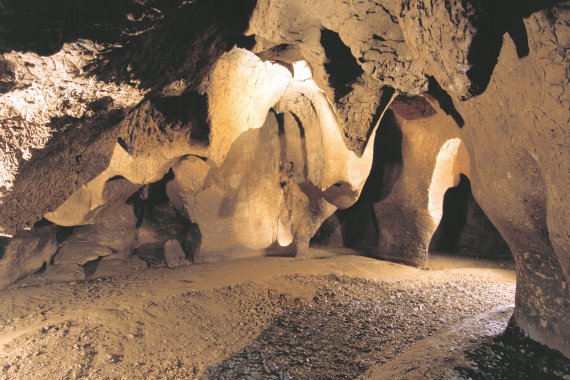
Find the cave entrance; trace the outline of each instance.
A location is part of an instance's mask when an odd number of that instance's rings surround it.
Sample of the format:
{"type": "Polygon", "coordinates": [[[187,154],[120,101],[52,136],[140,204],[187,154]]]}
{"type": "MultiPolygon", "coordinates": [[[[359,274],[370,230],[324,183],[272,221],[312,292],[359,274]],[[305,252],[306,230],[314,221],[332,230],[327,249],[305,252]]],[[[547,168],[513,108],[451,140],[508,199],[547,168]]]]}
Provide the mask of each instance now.
{"type": "Polygon", "coordinates": [[[466,175],[460,174],[459,184],[450,188],[444,193],[441,220],[429,244],[430,261],[435,258],[442,259],[453,257],[458,258],[464,258],[487,259],[507,263],[512,261],[512,255],[507,244],[473,197],[470,180],[466,175]]]}

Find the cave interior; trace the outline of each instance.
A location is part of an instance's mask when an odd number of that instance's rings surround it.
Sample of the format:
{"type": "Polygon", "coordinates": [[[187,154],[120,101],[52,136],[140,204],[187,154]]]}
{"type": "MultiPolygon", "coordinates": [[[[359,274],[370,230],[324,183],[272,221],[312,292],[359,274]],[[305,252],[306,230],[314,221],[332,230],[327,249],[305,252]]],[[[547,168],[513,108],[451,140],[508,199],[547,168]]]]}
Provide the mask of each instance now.
{"type": "Polygon", "coordinates": [[[558,0],[516,2],[411,0],[314,1],[290,0],[0,0],[0,379],[128,378],[273,379],[313,378],[428,379],[570,379],[570,96],[568,91],[570,3],[558,0]]]}

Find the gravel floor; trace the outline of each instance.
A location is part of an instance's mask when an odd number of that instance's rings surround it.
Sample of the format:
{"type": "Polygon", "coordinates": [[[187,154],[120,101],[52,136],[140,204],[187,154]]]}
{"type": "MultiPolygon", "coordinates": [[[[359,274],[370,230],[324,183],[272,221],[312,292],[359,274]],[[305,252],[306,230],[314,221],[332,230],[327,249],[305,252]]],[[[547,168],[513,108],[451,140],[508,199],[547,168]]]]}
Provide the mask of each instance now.
{"type": "MultiPolygon", "coordinates": [[[[423,342],[426,337],[439,338],[445,329],[496,307],[514,304],[514,273],[503,269],[450,269],[423,271],[359,257],[333,257],[328,259],[238,261],[221,265],[207,265],[168,270],[151,270],[132,276],[16,288],[0,293],[0,379],[354,379],[383,364],[394,364],[410,346],[423,342]],[[362,275],[375,276],[375,281],[362,275]],[[322,273],[304,273],[309,270],[322,273]]],[[[521,363],[532,362],[534,367],[519,372],[520,378],[567,378],[568,361],[523,340],[495,338],[468,352],[472,361],[458,368],[446,361],[439,364],[456,372],[454,378],[509,379],[521,363]]],[[[434,367],[428,360],[418,365],[434,367]]]]}
{"type": "Polygon", "coordinates": [[[560,353],[529,339],[521,330],[511,325],[504,333],[483,343],[473,350],[465,354],[466,359],[470,362],[469,366],[456,368],[460,378],[477,380],[482,379],[522,379],[534,380],[539,379],[559,379],[570,380],[570,360],[564,357],[560,353]]]}
{"type": "Polygon", "coordinates": [[[371,365],[383,363],[407,348],[413,343],[430,335],[445,326],[474,315],[497,305],[514,303],[514,286],[494,283],[489,284],[458,281],[410,288],[404,284],[384,284],[342,277],[330,277],[325,279],[304,278],[296,280],[313,284],[318,281],[316,294],[312,302],[302,307],[287,310],[279,316],[251,343],[241,351],[210,367],[203,375],[202,379],[294,379],[353,379],[365,373],[371,365]]]}

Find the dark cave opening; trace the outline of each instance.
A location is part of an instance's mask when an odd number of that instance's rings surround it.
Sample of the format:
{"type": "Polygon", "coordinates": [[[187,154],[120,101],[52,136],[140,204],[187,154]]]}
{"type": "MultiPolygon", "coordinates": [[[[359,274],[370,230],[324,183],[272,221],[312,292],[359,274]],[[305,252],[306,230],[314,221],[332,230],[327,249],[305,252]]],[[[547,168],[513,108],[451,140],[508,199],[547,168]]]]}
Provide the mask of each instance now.
{"type": "Polygon", "coordinates": [[[430,243],[430,251],[456,252],[458,248],[458,244],[462,233],[466,225],[467,221],[468,196],[470,192],[469,180],[465,175],[461,174],[460,181],[458,185],[447,190],[444,196],[443,203],[443,215],[440,223],[430,243]]]}
{"type": "Polygon", "coordinates": [[[180,125],[190,125],[190,139],[206,144],[209,143],[210,127],[208,121],[208,100],[207,95],[199,93],[195,91],[189,91],[179,96],[159,97],[152,99],[156,109],[164,115],[167,122],[176,123],[180,125]]]}
{"type": "Polygon", "coordinates": [[[383,200],[388,197],[402,172],[403,166],[402,148],[403,136],[393,111],[388,109],[380,123],[373,144],[374,155],[370,173],[363,188],[361,195],[354,205],[344,210],[339,210],[324,222],[311,241],[311,246],[324,247],[343,247],[355,249],[373,257],[377,247],[379,230],[377,217],[374,208],[374,204],[383,200]]]}
{"type": "Polygon", "coordinates": [[[481,258],[500,259],[512,259],[512,255],[507,244],[473,197],[470,179],[461,173],[459,184],[447,190],[443,200],[443,215],[439,225],[432,238],[428,249],[430,253],[443,253],[481,258]]]}
{"type": "Polygon", "coordinates": [[[327,61],[324,65],[325,69],[329,75],[329,81],[335,92],[335,100],[337,101],[351,91],[350,85],[364,72],[353,55],[349,47],[344,44],[338,33],[324,28],[321,31],[321,44],[325,51],[327,57],[327,61]]]}
{"type": "Polygon", "coordinates": [[[402,148],[403,136],[392,110],[387,110],[379,125],[374,142],[374,151],[372,167],[368,178],[363,188],[361,196],[353,206],[345,210],[340,210],[336,213],[342,229],[343,242],[346,247],[358,249],[368,254],[372,254],[376,249],[378,238],[378,221],[374,209],[374,203],[381,202],[389,195],[402,172],[403,165],[402,148]]]}
{"type": "Polygon", "coordinates": [[[166,245],[169,241],[177,242],[183,251],[187,260],[192,260],[195,252],[200,247],[201,235],[199,226],[183,216],[172,204],[167,193],[167,184],[175,178],[174,172],[171,168],[168,173],[159,181],[143,187],[129,199],[128,203],[133,203],[135,215],[137,219],[137,229],[138,233],[135,254],[152,266],[160,266],[164,264],[166,252],[166,245]]]}

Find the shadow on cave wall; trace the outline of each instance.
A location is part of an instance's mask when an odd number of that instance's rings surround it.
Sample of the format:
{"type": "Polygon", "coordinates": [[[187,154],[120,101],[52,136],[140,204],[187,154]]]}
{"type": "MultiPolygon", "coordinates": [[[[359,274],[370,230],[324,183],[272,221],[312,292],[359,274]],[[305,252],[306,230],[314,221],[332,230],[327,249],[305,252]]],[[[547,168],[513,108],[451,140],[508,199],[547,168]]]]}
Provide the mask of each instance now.
{"type": "Polygon", "coordinates": [[[374,203],[379,202],[387,197],[401,174],[403,166],[402,150],[402,142],[403,136],[396,121],[392,110],[387,110],[380,124],[374,140],[374,152],[371,172],[363,188],[361,196],[353,206],[345,210],[339,210],[336,214],[340,222],[344,246],[361,250],[368,254],[375,253],[379,231],[377,218],[373,207],[374,203]]]}
{"type": "MultiPolygon", "coordinates": [[[[150,7],[145,7],[135,0],[87,0],[79,1],[57,0],[1,0],[0,5],[0,20],[2,27],[0,31],[0,50],[5,51],[14,50],[35,52],[41,55],[50,55],[60,50],[64,43],[74,41],[78,39],[88,39],[96,42],[107,43],[118,42],[124,32],[135,26],[135,20],[142,17],[148,22],[159,16],[155,11],[151,12],[150,7]]],[[[167,2],[163,1],[163,10],[168,10],[167,2]]],[[[156,2],[159,9],[161,5],[156,2]]],[[[139,25],[143,27],[151,25],[139,25]]]]}
{"type": "Polygon", "coordinates": [[[151,102],[158,111],[163,114],[167,123],[178,125],[191,126],[190,131],[190,138],[193,142],[197,142],[205,145],[210,143],[210,126],[208,120],[208,98],[206,94],[201,94],[195,91],[189,91],[179,96],[159,97],[151,98],[151,102]]]}
{"type": "Polygon", "coordinates": [[[501,258],[512,259],[512,254],[507,244],[479,206],[473,196],[469,179],[465,175],[461,175],[459,184],[455,187],[448,189],[444,196],[443,203],[443,215],[439,225],[430,241],[429,252],[445,253],[488,258],[501,258]]]}
{"type": "Polygon", "coordinates": [[[464,128],[465,122],[463,118],[457,109],[455,105],[451,96],[444,90],[433,76],[428,77],[428,89],[427,93],[433,97],[438,103],[440,107],[447,115],[451,116],[459,128],[464,128]]]}
{"type": "Polygon", "coordinates": [[[324,28],[321,31],[321,36],[320,41],[325,53],[327,60],[324,65],[325,70],[329,75],[329,81],[331,86],[334,90],[336,103],[344,96],[348,94],[352,89],[350,85],[364,72],[353,55],[349,47],[344,44],[337,32],[324,28]]]}
{"type": "Polygon", "coordinates": [[[232,0],[197,0],[192,2],[185,2],[174,10],[165,13],[155,27],[139,35],[129,37],[122,47],[110,51],[92,66],[92,71],[101,79],[119,82],[134,79],[139,81],[142,87],[154,89],[160,89],[172,81],[182,79],[188,83],[189,87],[195,89],[202,81],[221,54],[235,46],[250,48],[254,40],[243,35],[249,24],[249,20],[258,0],[244,0],[239,2],[232,0]]]}
{"type": "Polygon", "coordinates": [[[475,21],[477,32],[474,37],[467,59],[472,65],[466,74],[472,83],[469,93],[473,96],[483,93],[486,89],[490,81],[502,47],[504,34],[508,35],[513,41],[519,58],[523,58],[529,55],[530,51],[528,37],[524,20],[534,13],[545,10],[548,15],[553,7],[564,2],[563,0],[546,0],[542,1],[524,0],[520,1],[508,0],[492,2],[488,1],[476,2],[478,6],[485,10],[475,21]]]}
{"type": "MultiPolygon", "coordinates": [[[[482,14],[474,21],[477,31],[473,39],[471,48],[466,58],[471,65],[466,75],[471,80],[471,86],[468,90],[469,96],[463,97],[459,100],[466,100],[472,96],[480,95],[484,92],[490,82],[502,48],[504,36],[508,35],[514,43],[518,58],[524,58],[530,54],[529,42],[524,19],[536,12],[543,10],[549,15],[550,9],[563,1],[559,0],[549,0],[538,2],[529,0],[517,1],[510,0],[481,4],[482,14]]],[[[437,100],[442,110],[453,118],[459,128],[463,128],[465,122],[455,105],[452,98],[440,85],[434,77],[430,76],[428,80],[428,93],[437,100]]]]}

